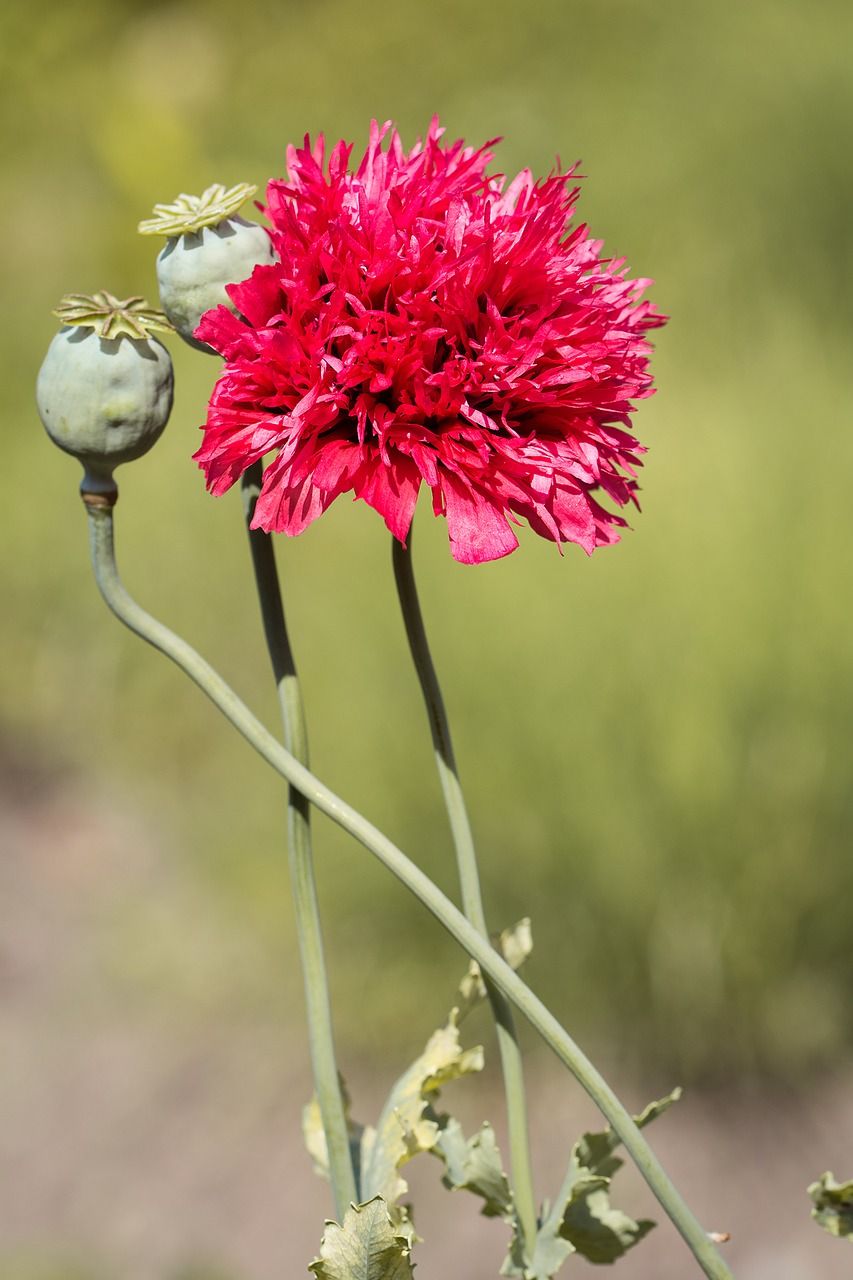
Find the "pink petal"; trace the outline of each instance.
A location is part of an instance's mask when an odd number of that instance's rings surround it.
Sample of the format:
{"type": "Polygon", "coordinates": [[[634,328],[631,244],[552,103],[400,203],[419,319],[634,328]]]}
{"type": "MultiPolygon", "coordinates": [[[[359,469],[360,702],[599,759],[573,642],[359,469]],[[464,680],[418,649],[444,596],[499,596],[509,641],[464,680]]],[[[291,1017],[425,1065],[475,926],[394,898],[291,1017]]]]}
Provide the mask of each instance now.
{"type": "Polygon", "coordinates": [[[389,530],[400,542],[405,543],[411,526],[421,481],[420,473],[410,459],[395,453],[393,463],[388,467],[375,460],[365,474],[364,479],[357,482],[355,488],[356,496],[363,499],[382,515],[389,530]]]}
{"type": "Polygon", "coordinates": [[[457,477],[445,472],[441,477],[441,486],[447,519],[452,555],[459,563],[474,564],[501,558],[516,549],[518,541],[508,524],[505,515],[482,494],[462,483],[457,477]]]}

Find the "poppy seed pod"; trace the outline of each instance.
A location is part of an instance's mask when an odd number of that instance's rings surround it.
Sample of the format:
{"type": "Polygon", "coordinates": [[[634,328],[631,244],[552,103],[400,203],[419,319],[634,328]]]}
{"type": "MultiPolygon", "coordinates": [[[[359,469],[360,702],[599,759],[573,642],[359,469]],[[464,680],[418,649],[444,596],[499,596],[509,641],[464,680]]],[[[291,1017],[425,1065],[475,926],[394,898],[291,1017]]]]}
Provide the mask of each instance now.
{"type": "Polygon", "coordinates": [[[154,217],[139,223],[140,234],[167,236],[167,242],[157,259],[157,275],[161,303],[168,318],[182,338],[195,348],[208,352],[212,349],[194,338],[194,332],[205,312],[222,304],[234,309],[225,287],[248,279],[256,265],[273,263],[276,259],[268,232],[260,225],[237,216],[237,210],[257,189],[244,183],[228,190],[215,183],[200,196],[181,194],[173,204],[155,204],[154,217]]]}
{"type": "Polygon", "coordinates": [[[168,350],[152,336],[152,331],[168,332],[171,328],[162,313],[152,310],[141,297],[120,301],[105,291],[92,296],[68,295],[54,313],[64,324],[52,341],[38,375],[36,393],[38,412],[50,438],[63,450],[79,459],[85,470],[84,490],[111,490],[113,468],[146,453],[158,439],[168,419],[173,401],[173,369],[168,350]]]}

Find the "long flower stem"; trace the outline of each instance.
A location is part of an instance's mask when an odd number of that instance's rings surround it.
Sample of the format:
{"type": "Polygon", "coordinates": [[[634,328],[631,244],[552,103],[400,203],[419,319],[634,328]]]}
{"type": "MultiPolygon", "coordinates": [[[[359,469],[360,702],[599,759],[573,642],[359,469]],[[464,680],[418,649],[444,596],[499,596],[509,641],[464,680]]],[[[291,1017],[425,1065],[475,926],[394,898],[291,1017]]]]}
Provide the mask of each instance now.
{"type": "Polygon", "coordinates": [[[90,499],[83,493],[89,514],[91,556],[97,584],[107,605],[127,627],[175,662],[200,688],[267,763],[317,807],[364,846],[413,893],[476,962],[484,973],[515,1005],[584,1088],[618,1136],[661,1205],[684,1239],[709,1280],[733,1280],[732,1274],[660,1164],[626,1109],[565,1029],[465,916],[411,860],[374,826],[315,777],[273,737],[214,669],[186,642],[141,608],[129,595],[119,578],[114,555],[112,509],[100,494],[90,499]]]}
{"type": "MultiPolygon", "coordinates": [[[[445,706],[428,643],[415,581],[411,548],[412,534],[410,529],[408,549],[392,537],[392,558],[396,584],[409,645],[425,702],[437,766],[453,839],[465,915],[483,937],[489,938],[473,836],[459,778],[445,706]]],[[[506,1100],[513,1192],[523,1244],[532,1252],[537,1230],[537,1215],[530,1150],[522,1058],[510,1002],[494,984],[487,979],[486,988],[496,1026],[506,1100]]]]}
{"type": "MultiPolygon", "coordinates": [[[[328,1150],[331,1185],[339,1222],[350,1204],[358,1200],[344,1104],[336,1059],[329,990],[312,853],[309,800],[291,784],[288,790],[288,858],[304,984],[310,1051],[315,1088],[328,1150]]],[[[245,473],[241,486],[249,541],[265,636],[278,692],[286,748],[302,764],[308,766],[308,741],[303,699],[287,630],[272,541],[266,533],[249,527],[262,480],[262,466],[258,462],[245,473]]]]}

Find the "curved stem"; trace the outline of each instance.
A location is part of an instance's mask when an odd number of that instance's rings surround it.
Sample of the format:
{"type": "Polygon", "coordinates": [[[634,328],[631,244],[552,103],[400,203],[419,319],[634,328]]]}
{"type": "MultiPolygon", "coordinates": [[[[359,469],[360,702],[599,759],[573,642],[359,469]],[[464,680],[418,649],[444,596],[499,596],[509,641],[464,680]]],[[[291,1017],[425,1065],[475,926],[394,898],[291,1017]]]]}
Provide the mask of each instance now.
{"type": "MultiPolygon", "coordinates": [[[[429,647],[416,587],[411,550],[412,532],[410,528],[408,548],[392,537],[392,558],[396,584],[410,649],[425,702],[439,776],[452,834],[465,914],[480,934],[489,939],[473,836],[459,778],[445,706],[429,647]]],[[[523,1245],[528,1255],[532,1253],[537,1231],[537,1214],[532,1171],[522,1058],[510,1002],[491,981],[486,980],[487,992],[496,1026],[506,1101],[513,1193],[523,1245]]]]}
{"type": "MultiPolygon", "coordinates": [[[[358,1200],[345,1108],[336,1059],[329,990],[312,853],[309,800],[291,784],[288,790],[288,856],[303,976],[313,1077],[328,1151],[330,1177],[338,1221],[342,1221],[348,1206],[358,1200]]],[[[286,748],[301,764],[308,766],[308,742],[303,700],[287,630],[271,538],[265,532],[249,527],[262,480],[262,468],[259,462],[247,471],[241,481],[244,509],[265,637],[277,686],[286,748]]]]}
{"type": "Polygon", "coordinates": [[[524,1015],[586,1091],[617,1134],[658,1201],[681,1234],[709,1280],[732,1280],[732,1274],[664,1171],[639,1129],[609,1086],[549,1010],[457,908],[415,864],[371,823],[337,796],[302,765],[267,731],[224,680],[190,645],[146,612],[129,596],[119,578],[114,557],[112,512],[109,506],[88,505],[91,555],[98,587],[111,610],[130,629],[171,659],[200,687],[239,732],[272,767],[322,811],[375,855],[424,905],[524,1015]]]}

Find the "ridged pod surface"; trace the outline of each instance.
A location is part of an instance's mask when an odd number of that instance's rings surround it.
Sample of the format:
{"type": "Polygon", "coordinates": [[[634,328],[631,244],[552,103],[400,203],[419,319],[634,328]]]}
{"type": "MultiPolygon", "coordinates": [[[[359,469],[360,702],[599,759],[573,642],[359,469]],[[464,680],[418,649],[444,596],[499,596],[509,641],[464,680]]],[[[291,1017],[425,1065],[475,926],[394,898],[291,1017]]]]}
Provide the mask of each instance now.
{"type": "Polygon", "coordinates": [[[192,346],[205,351],[212,350],[193,337],[203,313],[219,305],[227,305],[233,312],[234,306],[226,292],[226,285],[240,282],[248,278],[257,264],[271,264],[275,259],[269,234],[261,225],[234,216],[214,226],[208,226],[169,239],[157,258],[157,275],[161,305],[180,336],[192,346]]]}
{"type": "Polygon", "coordinates": [[[165,347],[153,337],[135,339],[125,335],[109,339],[100,337],[93,327],[64,326],[52,341],[38,375],[36,393],[38,411],[50,438],[64,451],[78,458],[89,476],[108,482],[116,466],[146,454],[160,436],[170,415],[173,398],[173,372],[171,359],[165,347]]]}

